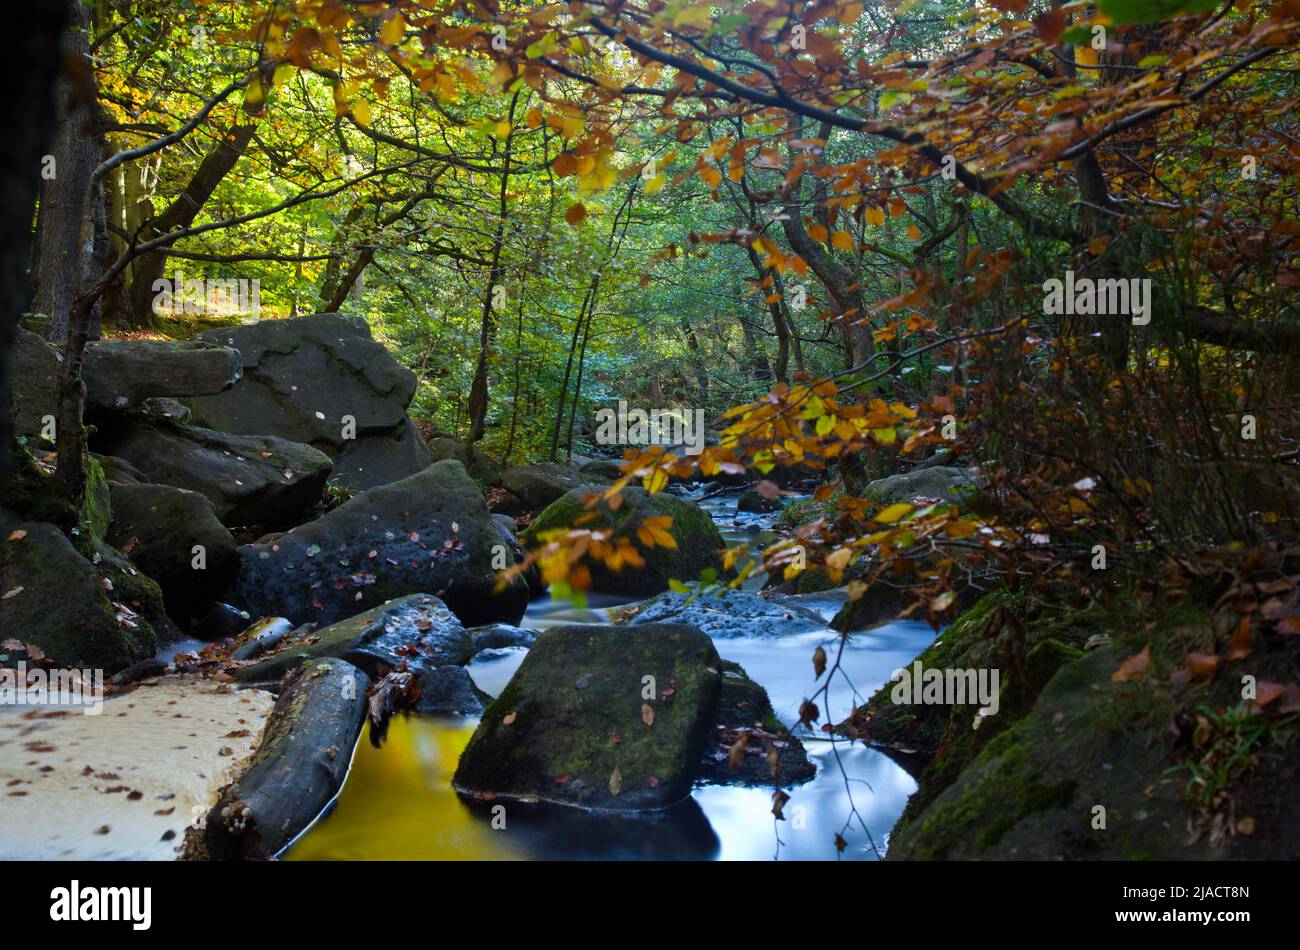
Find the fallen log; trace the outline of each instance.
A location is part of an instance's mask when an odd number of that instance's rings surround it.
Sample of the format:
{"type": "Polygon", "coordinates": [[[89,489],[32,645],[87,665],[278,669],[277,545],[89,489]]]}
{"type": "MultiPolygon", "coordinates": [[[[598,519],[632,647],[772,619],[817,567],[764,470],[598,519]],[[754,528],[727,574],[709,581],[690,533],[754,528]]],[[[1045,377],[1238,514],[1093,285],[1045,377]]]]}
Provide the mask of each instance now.
{"type": "Polygon", "coordinates": [[[246,771],[226,788],[208,815],[201,843],[190,849],[192,857],[219,860],[261,860],[273,858],[320,815],[342,786],[366,713],[369,678],[357,668],[340,659],[322,658],[300,665],[286,675],[259,747],[246,771]]]}

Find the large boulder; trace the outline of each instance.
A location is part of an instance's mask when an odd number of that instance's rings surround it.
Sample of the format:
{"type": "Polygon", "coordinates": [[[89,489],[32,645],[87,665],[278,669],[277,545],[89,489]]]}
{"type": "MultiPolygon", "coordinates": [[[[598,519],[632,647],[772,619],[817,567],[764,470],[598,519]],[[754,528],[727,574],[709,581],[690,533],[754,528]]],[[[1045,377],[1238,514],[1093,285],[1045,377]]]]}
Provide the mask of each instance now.
{"type": "Polygon", "coordinates": [[[405,414],[416,387],[416,376],[396,361],[384,346],[372,339],[369,327],[362,318],[334,314],[266,321],[202,333],[198,339],[238,349],[243,357],[244,379],[224,393],[189,400],[196,424],[231,433],[249,435],[267,434],[316,446],[334,458],[339,484],[357,492],[417,473],[430,463],[429,453],[405,414]]]}
{"type": "Polygon", "coordinates": [[[14,432],[17,436],[29,438],[37,436],[45,426],[45,418],[57,416],[57,391],[62,359],[60,354],[39,335],[18,327],[10,370],[12,382],[12,403],[14,432]]]}
{"type": "Polygon", "coordinates": [[[620,622],[637,624],[660,623],[688,624],[697,627],[714,639],[749,638],[774,638],[823,630],[828,626],[820,615],[806,608],[769,601],[754,593],[741,590],[725,590],[715,593],[691,593],[665,592],[636,606],[625,615],[620,622]]]}
{"type": "Polygon", "coordinates": [[[136,406],[152,397],[174,397],[201,396],[220,393],[234,385],[240,379],[242,363],[238,350],[204,341],[108,340],[91,343],[86,347],[83,374],[86,388],[86,403],[89,408],[122,410],[136,406]]]}
{"type": "MultiPolygon", "coordinates": [[[[29,648],[34,645],[49,660],[61,668],[98,668],[112,673],[154,653],[160,633],[146,615],[158,590],[153,586],[151,596],[135,590],[134,578],[107,549],[96,563],[81,554],[63,533],[49,523],[26,521],[0,508],[0,643],[23,643],[30,662],[41,658],[29,648]]],[[[0,650],[12,656],[19,648],[11,645],[0,650]]]]}
{"type": "Polygon", "coordinates": [[[221,522],[230,526],[285,523],[320,500],[332,464],[328,456],[311,446],[268,435],[242,436],[161,419],[134,416],[105,436],[99,445],[110,455],[124,459],[155,482],[198,492],[209,498],[221,522]]]}
{"type": "Polygon", "coordinates": [[[430,439],[427,444],[432,462],[447,459],[455,459],[462,462],[471,476],[482,485],[486,487],[495,487],[501,485],[505,469],[501,464],[491,457],[478,451],[472,446],[459,439],[448,437],[436,437],[430,439]]]}
{"type": "Polygon", "coordinates": [[[682,625],[617,626],[573,625],[548,628],[537,640],[510,682],[488,708],[462,756],[452,783],[461,794],[548,801],[585,807],[616,809],[659,809],[688,797],[708,742],[721,688],[720,659],[710,639],[696,628],[682,625]]]}
{"type": "Polygon", "coordinates": [[[234,538],[218,518],[211,502],[203,494],[163,485],[110,483],[112,522],[107,540],[126,555],[132,563],[160,585],[170,617],[181,622],[204,612],[237,577],[240,558],[234,538]]]}
{"type": "Polygon", "coordinates": [[[507,470],[502,478],[502,486],[516,499],[526,512],[540,511],[558,500],[568,492],[578,487],[600,481],[599,477],[582,475],[577,470],[549,462],[514,466],[507,470]]]}
{"type": "Polygon", "coordinates": [[[277,681],[289,670],[302,662],[324,657],[342,658],[377,680],[404,663],[412,673],[447,665],[463,665],[470,660],[474,652],[472,637],[441,600],[431,595],[420,593],[396,599],[319,630],[303,641],[290,641],[286,649],[254,665],[242,668],[236,675],[239,682],[260,683],[277,681]]]}
{"type": "Polygon", "coordinates": [[[864,491],[868,499],[884,504],[892,504],[898,502],[911,502],[918,498],[935,499],[944,502],[959,502],[978,489],[977,480],[971,469],[948,466],[936,465],[890,476],[870,482],[864,491]]]}
{"type": "MultiPolygon", "coordinates": [[[[695,504],[665,493],[651,495],[640,487],[627,487],[622,491],[623,503],[613,512],[605,501],[599,501],[594,509],[597,518],[582,522],[583,529],[608,529],[616,536],[629,534],[645,562],[645,566],[614,571],[601,562],[592,560],[587,563],[592,579],[591,590],[639,596],[648,596],[668,589],[670,580],[691,581],[707,570],[719,571],[722,567],[721,556],[725,543],[709,514],[695,504]],[[646,549],[636,537],[636,528],[649,516],[672,518],[667,529],[677,545],[671,548],[661,545],[646,549]]],[[[602,489],[598,486],[587,486],[570,491],[543,511],[520,537],[529,549],[540,546],[543,532],[573,526],[576,520],[587,513],[585,500],[602,489]]]]}
{"type": "Polygon", "coordinates": [[[390,599],[426,591],[442,598],[463,623],[518,622],[528,602],[525,580],[517,578],[503,591],[497,593],[494,560],[504,540],[488,513],[482,492],[457,461],[436,463],[414,476],[364,492],[324,516],[265,542],[241,547],[242,570],[234,592],[236,603],[256,615],[281,615],[300,623],[332,624],[390,599]]]}

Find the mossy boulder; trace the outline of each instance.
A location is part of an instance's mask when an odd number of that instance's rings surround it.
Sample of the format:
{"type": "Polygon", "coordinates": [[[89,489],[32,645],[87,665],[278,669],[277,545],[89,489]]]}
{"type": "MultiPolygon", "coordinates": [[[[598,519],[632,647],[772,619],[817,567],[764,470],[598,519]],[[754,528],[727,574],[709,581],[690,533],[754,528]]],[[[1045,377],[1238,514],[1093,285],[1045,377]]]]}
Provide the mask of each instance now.
{"type": "Polygon", "coordinates": [[[150,418],[138,413],[97,437],[97,447],[107,454],[124,459],[154,482],[198,492],[208,497],[223,525],[236,526],[288,523],[320,500],[332,464],[329,457],[311,446],[274,437],[235,435],[180,423],[167,418],[150,418]]]}
{"type": "Polygon", "coordinates": [[[981,717],[979,702],[973,697],[963,705],[894,703],[895,679],[890,679],[841,730],[894,753],[918,757],[924,764],[917,791],[909,800],[899,827],[907,823],[949,786],[982,748],[1026,713],[1055,671],[1083,655],[1082,646],[1090,635],[1116,621],[1121,612],[1093,606],[1084,609],[1046,612],[1025,617],[1023,596],[1003,592],[986,595],[954,621],[915,661],[923,670],[998,670],[998,713],[981,717]]]}
{"type": "Polygon", "coordinates": [[[1174,783],[1159,781],[1170,760],[1163,735],[1172,710],[1156,686],[1114,683],[1109,678],[1129,652],[1111,645],[1061,668],[1045,687],[1031,713],[992,740],[935,800],[908,822],[900,823],[891,838],[889,859],[960,859],[981,858],[1047,860],[1091,858],[1132,859],[1214,857],[1213,849],[1188,846],[1186,805],[1174,783]],[[1094,826],[1097,805],[1105,809],[1105,828],[1094,826]]]}
{"type": "Polygon", "coordinates": [[[138,340],[97,340],[86,347],[84,369],[87,408],[91,410],[120,410],[133,407],[153,397],[198,396],[220,393],[234,385],[241,378],[242,360],[238,350],[204,341],[138,340]]]}
{"type": "Polygon", "coordinates": [[[475,653],[471,636],[441,600],[429,594],[414,594],[393,600],[303,637],[284,641],[284,648],[274,655],[239,670],[236,676],[241,683],[263,683],[276,681],[296,665],[325,657],[342,658],[376,680],[403,664],[413,672],[449,665],[466,664],[475,653]]]}
{"type": "Polygon", "coordinates": [[[47,417],[57,417],[57,393],[62,361],[60,353],[39,335],[20,327],[16,329],[11,367],[13,432],[20,437],[30,439],[39,437],[46,425],[47,417]]]}
{"type": "Polygon", "coordinates": [[[322,517],[269,540],[240,547],[242,570],[233,591],[234,603],[256,616],[279,615],[300,623],[332,624],[395,598],[422,592],[439,596],[463,623],[474,625],[498,621],[517,624],[528,603],[528,584],[518,577],[502,591],[496,589],[502,534],[488,512],[482,491],[456,460],[443,460],[410,477],[363,492],[322,517]]]}
{"type": "MultiPolygon", "coordinates": [[[[602,481],[598,476],[581,474],[577,469],[551,462],[542,462],[515,466],[507,470],[502,477],[501,483],[511,497],[516,500],[522,511],[539,512],[558,500],[573,489],[602,481]]],[[[501,508],[503,512],[509,514],[514,512],[501,508]]]]}
{"type": "Polygon", "coordinates": [[[936,499],[942,502],[961,502],[977,491],[978,482],[972,469],[950,466],[936,465],[893,475],[867,483],[864,494],[870,500],[883,504],[910,502],[917,498],[936,499]]]}
{"type": "Polygon", "coordinates": [[[458,791],[469,796],[538,800],[585,807],[634,810],[663,808],[688,796],[708,744],[721,689],[720,659],[708,636],[687,625],[662,624],[639,626],[577,625],[551,627],[539,637],[515,675],[486,711],[462,756],[453,782],[458,791]]]}
{"type": "Polygon", "coordinates": [[[203,613],[236,579],[240,565],[236,542],[228,529],[221,524],[210,501],[202,494],[168,486],[149,484],[113,484],[111,490],[113,520],[107,540],[125,553],[131,562],[160,585],[169,615],[180,623],[203,613]]]}
{"type": "MultiPolygon", "coordinates": [[[[721,556],[725,543],[709,514],[695,504],[665,493],[651,495],[639,487],[628,487],[622,491],[623,501],[617,511],[612,511],[604,500],[598,501],[594,509],[595,519],[583,521],[583,528],[604,527],[617,535],[631,532],[633,540],[645,562],[645,566],[614,571],[602,563],[591,561],[588,565],[592,578],[592,591],[648,596],[668,589],[670,580],[695,580],[706,570],[721,571],[721,556]],[[668,516],[673,520],[667,529],[676,543],[676,549],[658,545],[652,549],[643,548],[635,537],[635,527],[649,516],[668,516]]],[[[570,527],[588,511],[584,500],[602,489],[597,486],[588,486],[570,491],[543,511],[521,536],[521,541],[530,549],[541,545],[540,536],[546,531],[570,527]]]]}
{"type": "Polygon", "coordinates": [[[427,444],[431,461],[440,461],[446,459],[455,459],[462,463],[472,478],[485,488],[500,486],[506,469],[502,465],[490,456],[477,450],[474,446],[459,439],[448,437],[436,437],[430,439],[427,444]]]}
{"type": "Polygon", "coordinates": [[[84,535],[78,539],[90,554],[85,556],[54,524],[28,521],[0,508],[0,622],[0,641],[16,641],[37,646],[56,666],[72,668],[100,668],[111,674],[153,654],[161,636],[171,632],[162,615],[161,595],[155,585],[139,574],[112,549],[84,535]]]}
{"type": "Polygon", "coordinates": [[[800,741],[789,733],[776,716],[766,690],[751,678],[738,663],[722,660],[722,686],[715,724],[703,762],[701,778],[712,784],[779,787],[803,783],[814,777],[816,770],[800,741]],[[733,749],[743,741],[743,752],[734,768],[731,761],[733,749]]]}

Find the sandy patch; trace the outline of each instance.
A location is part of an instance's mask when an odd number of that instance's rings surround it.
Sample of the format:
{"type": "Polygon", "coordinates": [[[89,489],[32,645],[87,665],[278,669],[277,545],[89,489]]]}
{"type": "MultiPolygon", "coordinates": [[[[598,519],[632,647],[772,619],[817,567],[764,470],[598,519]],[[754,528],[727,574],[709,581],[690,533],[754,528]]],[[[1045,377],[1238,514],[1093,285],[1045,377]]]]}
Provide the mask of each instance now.
{"type": "Polygon", "coordinates": [[[196,676],[162,677],[124,695],[106,700],[101,715],[87,716],[78,709],[0,707],[0,859],[135,859],[174,860],[187,827],[204,814],[254,749],[275,699],[263,690],[237,690],[196,676]]]}

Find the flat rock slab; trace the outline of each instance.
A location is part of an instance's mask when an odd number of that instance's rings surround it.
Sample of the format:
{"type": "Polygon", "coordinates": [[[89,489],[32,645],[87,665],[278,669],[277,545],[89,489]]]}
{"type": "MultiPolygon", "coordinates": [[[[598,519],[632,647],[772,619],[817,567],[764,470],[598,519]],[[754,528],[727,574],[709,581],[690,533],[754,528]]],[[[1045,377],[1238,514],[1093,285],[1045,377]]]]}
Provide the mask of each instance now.
{"type": "Polygon", "coordinates": [[[692,626],[663,624],[646,626],[578,625],[552,627],[540,635],[510,682],[489,706],[461,758],[453,785],[469,796],[544,801],[594,808],[631,810],[663,808],[686,797],[699,770],[717,708],[720,691],[720,659],[710,639],[692,626]]]}
{"type": "Polygon", "coordinates": [[[234,435],[163,419],[132,418],[108,437],[108,453],[129,462],[153,481],[201,493],[209,499],[222,523],[229,526],[284,523],[319,501],[332,466],[331,458],[311,446],[271,436],[234,435]]]}
{"type": "Polygon", "coordinates": [[[237,604],[256,616],[284,615],[297,623],[332,624],[390,600],[416,593],[430,593],[441,598],[463,623],[519,622],[528,601],[527,583],[518,577],[503,591],[495,592],[497,554],[503,543],[498,527],[489,516],[483,494],[458,461],[445,460],[405,479],[364,492],[322,517],[266,542],[241,546],[242,570],[234,592],[237,604]]]}
{"type": "Polygon", "coordinates": [[[68,707],[0,707],[0,781],[4,819],[0,823],[0,858],[7,860],[173,860],[189,826],[206,813],[255,747],[275,699],[262,690],[239,690],[198,677],[168,677],[145,683],[129,693],[106,700],[100,715],[89,716],[68,707]]]}
{"type": "Polygon", "coordinates": [[[316,631],[303,642],[290,642],[284,650],[254,665],[242,668],[236,675],[240,682],[253,683],[278,681],[287,671],[305,661],[323,657],[341,658],[361,669],[372,678],[379,679],[389,669],[395,669],[404,662],[410,671],[417,672],[448,665],[460,665],[468,662],[474,653],[472,637],[441,600],[431,595],[420,593],[393,600],[352,617],[316,631]]]}
{"type": "Polygon", "coordinates": [[[320,815],[342,786],[365,718],[368,677],[350,664],[334,658],[322,658],[291,672],[284,681],[261,742],[247,769],[223,791],[207,816],[203,838],[204,856],[218,860],[270,858],[279,852],[320,815]]]}
{"type": "Polygon", "coordinates": [[[203,396],[221,393],[235,384],[242,375],[242,360],[239,350],[205,341],[125,340],[104,340],[91,343],[86,348],[83,372],[88,406],[105,409],[125,409],[133,407],[152,397],[174,397],[203,396]]]}

